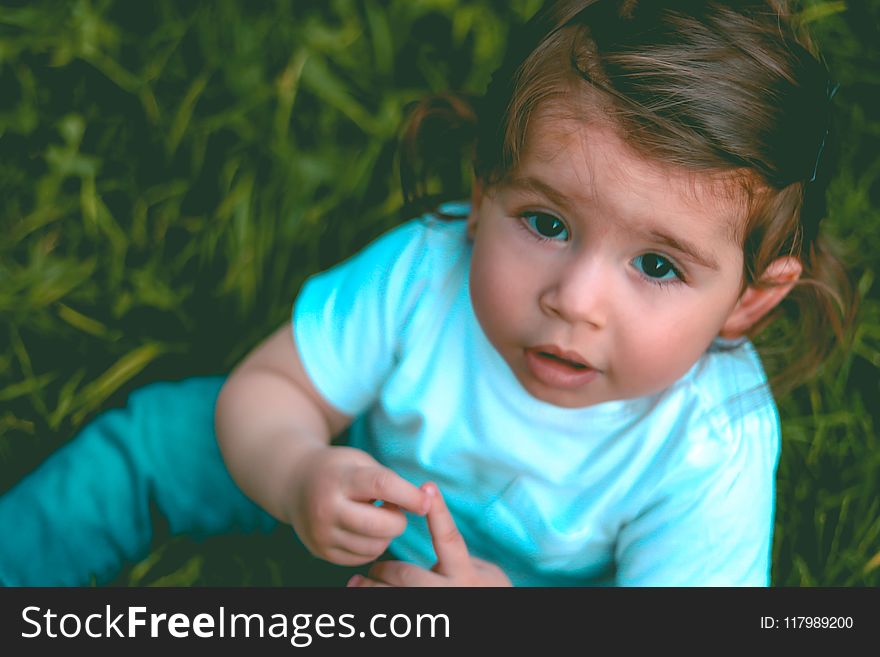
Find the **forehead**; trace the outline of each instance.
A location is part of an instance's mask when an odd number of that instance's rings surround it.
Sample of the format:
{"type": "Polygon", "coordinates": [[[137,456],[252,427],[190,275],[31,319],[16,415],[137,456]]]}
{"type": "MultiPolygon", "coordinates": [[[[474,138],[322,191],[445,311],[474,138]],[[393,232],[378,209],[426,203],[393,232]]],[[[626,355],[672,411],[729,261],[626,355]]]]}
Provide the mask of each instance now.
{"type": "Polygon", "coordinates": [[[741,244],[748,213],[749,195],[745,177],[734,172],[699,172],[650,159],[623,140],[617,127],[607,120],[584,120],[558,110],[539,109],[530,119],[518,167],[507,176],[511,180],[539,181],[547,184],[571,205],[601,205],[611,212],[609,216],[623,220],[651,217],[655,221],[665,223],[680,221],[723,236],[734,244],[741,244]]]}

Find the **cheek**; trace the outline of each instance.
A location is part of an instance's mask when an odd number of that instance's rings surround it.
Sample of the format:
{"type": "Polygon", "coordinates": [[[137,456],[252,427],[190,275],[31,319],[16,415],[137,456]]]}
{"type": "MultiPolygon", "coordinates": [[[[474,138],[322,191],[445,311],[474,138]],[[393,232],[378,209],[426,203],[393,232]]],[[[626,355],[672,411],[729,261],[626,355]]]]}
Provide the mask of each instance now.
{"type": "Polygon", "coordinates": [[[618,347],[625,356],[630,370],[640,370],[640,377],[644,385],[649,388],[670,384],[686,373],[700,358],[719,334],[721,323],[720,314],[716,308],[709,309],[698,305],[689,312],[684,310],[661,317],[655,316],[651,322],[628,322],[628,339],[618,347]]]}
{"type": "Polygon", "coordinates": [[[518,312],[526,304],[522,296],[526,293],[522,288],[522,272],[517,269],[516,263],[505,257],[505,251],[501,249],[482,248],[475,246],[472,258],[470,280],[470,295],[475,314],[491,342],[500,335],[507,333],[518,324],[517,318],[518,312]]]}
{"type": "Polygon", "coordinates": [[[623,362],[618,358],[614,371],[618,384],[623,385],[628,396],[640,396],[653,393],[666,388],[682,377],[696,362],[704,351],[694,348],[693,341],[669,340],[648,341],[642,340],[630,340],[622,351],[623,362]]]}

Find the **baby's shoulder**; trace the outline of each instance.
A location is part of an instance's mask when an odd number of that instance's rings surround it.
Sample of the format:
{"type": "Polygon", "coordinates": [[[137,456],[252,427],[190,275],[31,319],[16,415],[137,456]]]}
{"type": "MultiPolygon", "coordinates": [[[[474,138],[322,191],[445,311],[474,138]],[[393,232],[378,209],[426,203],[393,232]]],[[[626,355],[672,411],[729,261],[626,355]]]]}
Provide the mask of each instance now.
{"type": "Polygon", "coordinates": [[[459,265],[468,251],[469,243],[467,239],[465,221],[443,219],[432,213],[407,220],[389,228],[333,270],[342,275],[340,282],[350,285],[379,289],[384,295],[390,294],[393,298],[395,291],[403,292],[414,287],[424,288],[433,279],[443,279],[449,270],[459,265]]]}
{"type": "Polygon", "coordinates": [[[453,281],[459,283],[466,279],[470,261],[470,242],[468,238],[465,218],[450,217],[429,213],[407,221],[390,232],[389,237],[397,243],[392,266],[413,290],[418,290],[420,296],[435,294],[447,289],[453,281]]]}
{"type": "Polygon", "coordinates": [[[778,412],[758,355],[749,342],[737,344],[717,344],[674,386],[668,390],[665,403],[680,411],[675,431],[666,435],[662,449],[664,466],[656,473],[658,485],[649,497],[649,501],[657,495],[679,495],[686,490],[698,491],[706,482],[727,481],[740,475],[744,477],[763,476],[774,471],[778,459],[781,438],[778,412]]]}
{"type": "Polygon", "coordinates": [[[771,444],[778,440],[779,428],[778,411],[760,357],[749,340],[731,341],[716,340],[710,348],[680,383],[681,387],[680,393],[691,400],[693,434],[704,435],[706,439],[717,440],[732,447],[745,438],[753,440],[763,437],[771,444]]]}
{"type": "Polygon", "coordinates": [[[408,260],[413,268],[425,263],[429,269],[448,261],[457,260],[469,246],[466,224],[466,214],[460,216],[435,213],[427,213],[390,228],[366,248],[395,261],[408,260]]]}
{"type": "Polygon", "coordinates": [[[467,234],[467,227],[468,205],[460,203],[449,203],[440,205],[436,212],[428,213],[410,221],[419,228],[426,248],[433,257],[442,260],[457,259],[469,249],[470,243],[467,234]]]}

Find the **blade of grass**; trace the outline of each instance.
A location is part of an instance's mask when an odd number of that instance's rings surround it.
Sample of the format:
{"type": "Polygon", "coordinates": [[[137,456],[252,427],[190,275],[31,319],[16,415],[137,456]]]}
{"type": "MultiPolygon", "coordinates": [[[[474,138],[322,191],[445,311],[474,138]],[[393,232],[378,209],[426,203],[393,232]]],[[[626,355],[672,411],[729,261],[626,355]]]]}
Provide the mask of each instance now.
{"type": "Polygon", "coordinates": [[[74,423],[78,425],[89,414],[97,409],[101,404],[124,384],[136,375],[157,358],[168,351],[168,347],[164,344],[156,342],[150,342],[135,349],[122,357],[107,370],[96,380],[84,387],[76,405],[77,409],[73,416],[74,423]]]}
{"type": "Polygon", "coordinates": [[[204,91],[211,76],[210,72],[206,71],[202,73],[192,82],[178,108],[169,131],[166,148],[169,158],[174,155],[189,124],[196,104],[199,98],[204,91]]]}

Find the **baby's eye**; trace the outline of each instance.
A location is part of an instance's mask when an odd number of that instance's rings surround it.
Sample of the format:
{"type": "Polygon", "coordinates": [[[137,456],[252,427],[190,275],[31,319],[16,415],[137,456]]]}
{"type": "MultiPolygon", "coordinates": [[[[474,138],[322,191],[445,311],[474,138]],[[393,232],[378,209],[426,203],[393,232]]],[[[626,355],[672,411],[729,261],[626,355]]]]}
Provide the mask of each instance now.
{"type": "Polygon", "coordinates": [[[680,278],[680,274],[672,263],[664,257],[653,253],[649,253],[636,257],[633,261],[636,267],[645,275],[649,278],[657,280],[670,281],[677,278],[680,278]]]}
{"type": "Polygon", "coordinates": [[[524,220],[532,231],[542,238],[563,241],[567,240],[569,236],[568,231],[564,224],[560,219],[548,214],[537,212],[531,212],[523,215],[524,220]]]}

